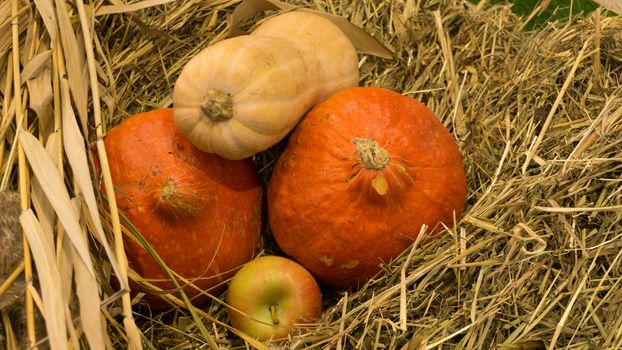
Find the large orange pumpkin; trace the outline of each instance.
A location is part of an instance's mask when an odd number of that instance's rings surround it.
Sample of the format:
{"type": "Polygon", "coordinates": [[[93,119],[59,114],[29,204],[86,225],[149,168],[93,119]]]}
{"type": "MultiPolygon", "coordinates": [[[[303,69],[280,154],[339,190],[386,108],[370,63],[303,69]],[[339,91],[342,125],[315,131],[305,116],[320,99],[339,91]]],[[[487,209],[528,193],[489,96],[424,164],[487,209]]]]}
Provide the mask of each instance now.
{"type": "MultiPolygon", "coordinates": [[[[189,280],[201,290],[217,292],[223,289],[222,282],[233,275],[241,266],[252,259],[258,245],[261,225],[261,201],[262,191],[257,170],[250,159],[234,161],[200,151],[175,128],[172,109],[159,109],[130,117],[108,132],[105,142],[118,207],[147,240],[171,270],[189,280]]],[[[174,288],[167,276],[149,253],[132,239],[125,239],[125,247],[130,267],[143,277],[152,280],[158,287],[168,290],[174,288]]],[[[167,306],[159,297],[147,297],[152,308],[162,309],[167,306]]],[[[183,290],[191,297],[199,294],[197,289],[187,285],[183,290]]],[[[192,302],[199,305],[207,298],[200,295],[192,302]]]]}
{"type": "Polygon", "coordinates": [[[390,90],[358,86],[338,92],[308,113],[293,134],[274,168],[268,187],[268,209],[270,226],[276,240],[281,249],[308,269],[320,280],[335,287],[356,287],[380,270],[381,263],[389,262],[413,243],[423,225],[428,225],[430,234],[440,231],[443,224],[452,225],[455,217],[460,217],[466,198],[466,181],[462,158],[454,138],[431,111],[418,101],[390,90]]]}

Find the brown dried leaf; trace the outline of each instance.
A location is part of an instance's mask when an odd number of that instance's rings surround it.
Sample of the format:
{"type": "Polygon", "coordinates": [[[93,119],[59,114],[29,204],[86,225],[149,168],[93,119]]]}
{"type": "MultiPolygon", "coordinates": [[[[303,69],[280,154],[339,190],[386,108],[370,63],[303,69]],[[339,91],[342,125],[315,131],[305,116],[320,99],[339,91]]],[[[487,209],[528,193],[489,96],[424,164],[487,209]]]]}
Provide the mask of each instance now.
{"type": "Polygon", "coordinates": [[[246,34],[238,27],[242,22],[254,16],[259,13],[272,10],[282,10],[287,11],[296,8],[296,6],[291,5],[274,0],[244,0],[234,10],[230,18],[230,27],[229,36],[232,37],[246,34]]]}
{"type": "Polygon", "coordinates": [[[357,52],[377,56],[382,58],[391,59],[394,55],[389,49],[366,32],[349,21],[345,17],[330,14],[322,11],[318,11],[299,7],[284,3],[277,0],[247,0],[240,3],[234,10],[231,16],[229,36],[231,37],[245,34],[239,27],[242,22],[262,12],[270,10],[287,11],[297,10],[308,11],[322,16],[328,19],[341,29],[346,36],[350,39],[357,52]]]}
{"type": "Polygon", "coordinates": [[[342,30],[346,36],[350,39],[356,50],[360,53],[376,56],[387,59],[393,59],[393,53],[385,46],[362,29],[351,23],[345,17],[330,14],[325,12],[308,10],[323,16],[330,20],[342,30]]]}
{"type": "Polygon", "coordinates": [[[144,9],[150,7],[156,6],[169,3],[176,0],[145,0],[129,4],[120,3],[111,5],[106,5],[101,7],[96,11],[95,15],[98,16],[112,14],[126,13],[133,12],[144,9]]]}

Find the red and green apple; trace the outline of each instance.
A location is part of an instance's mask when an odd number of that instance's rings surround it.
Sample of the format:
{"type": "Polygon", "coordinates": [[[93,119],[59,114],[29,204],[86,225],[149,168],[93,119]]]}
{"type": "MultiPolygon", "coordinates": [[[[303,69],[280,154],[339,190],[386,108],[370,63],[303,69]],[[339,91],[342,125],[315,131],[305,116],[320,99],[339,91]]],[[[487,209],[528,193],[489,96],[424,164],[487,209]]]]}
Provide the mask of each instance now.
{"type": "Polygon", "coordinates": [[[273,255],[259,257],[244,265],[231,280],[226,296],[228,307],[228,315],[232,326],[262,341],[273,340],[281,340],[287,338],[297,327],[301,327],[318,319],[322,311],[322,297],[320,289],[314,277],[301,265],[287,258],[273,255]]]}

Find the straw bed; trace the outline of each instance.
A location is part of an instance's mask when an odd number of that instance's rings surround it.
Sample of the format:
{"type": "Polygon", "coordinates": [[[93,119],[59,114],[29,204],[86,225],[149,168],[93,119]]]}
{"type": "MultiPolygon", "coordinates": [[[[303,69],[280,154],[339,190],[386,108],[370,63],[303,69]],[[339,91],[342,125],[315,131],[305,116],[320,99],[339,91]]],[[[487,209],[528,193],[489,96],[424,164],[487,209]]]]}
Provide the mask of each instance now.
{"type": "MultiPolygon", "coordinates": [[[[21,194],[22,224],[27,240],[22,276],[45,272],[28,290],[23,308],[25,321],[3,317],[2,347],[11,348],[11,337],[22,343],[28,338],[58,348],[194,349],[198,348],[371,349],[621,349],[622,341],[622,18],[599,12],[526,31],[527,23],[505,6],[474,5],[460,0],[374,1],[311,1],[294,3],[344,16],[395,52],[392,60],[360,54],[361,85],[386,87],[420,100],[433,110],[458,140],[468,175],[468,202],[463,216],[440,239],[426,245],[415,244],[359,290],[339,291],[324,289],[325,309],[322,319],[285,344],[251,345],[227,328],[226,308],[217,300],[192,314],[182,306],[167,314],[130,313],[130,296],[110,286],[107,277],[111,272],[132,278],[120,246],[122,228],[114,211],[105,213],[87,146],[99,152],[104,131],[137,112],[171,105],[171,91],[184,63],[204,47],[226,37],[229,27],[228,16],[241,1],[144,1],[124,6],[119,2],[11,1],[0,3],[0,101],[1,105],[0,188],[21,194]],[[40,311],[47,317],[47,331],[37,321],[40,311]]],[[[284,142],[254,157],[265,181],[284,146],[284,142]]],[[[266,225],[263,251],[279,254],[266,225]]]]}

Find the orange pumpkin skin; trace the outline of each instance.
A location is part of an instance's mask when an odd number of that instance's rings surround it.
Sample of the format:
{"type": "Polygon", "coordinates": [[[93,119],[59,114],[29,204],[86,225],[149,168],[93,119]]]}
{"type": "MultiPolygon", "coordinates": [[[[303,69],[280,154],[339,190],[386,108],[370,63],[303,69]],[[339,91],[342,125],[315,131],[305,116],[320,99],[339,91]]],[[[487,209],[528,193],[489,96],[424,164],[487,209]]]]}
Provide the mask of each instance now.
{"type": "MultiPolygon", "coordinates": [[[[130,117],[108,132],[105,142],[118,207],[147,240],[171,270],[189,280],[202,290],[218,293],[224,288],[223,281],[231,277],[244,264],[252,259],[258,246],[260,237],[262,189],[256,168],[250,159],[234,161],[200,151],[175,129],[172,109],[159,109],[130,117]]],[[[153,258],[134,240],[124,239],[125,247],[130,267],[144,278],[158,280],[154,284],[166,290],[174,289],[167,276],[153,258]]],[[[147,296],[151,309],[162,310],[169,306],[161,298],[147,296]]],[[[191,286],[185,286],[184,290],[191,299],[201,293],[191,286]]],[[[206,296],[198,296],[192,303],[198,305],[208,300],[206,296]]],[[[178,280],[182,287],[185,282],[178,280]]]]}
{"type": "Polygon", "coordinates": [[[275,239],[282,250],[309,270],[321,281],[334,287],[358,287],[381,269],[379,264],[389,262],[413,243],[423,224],[428,225],[430,233],[438,233],[442,228],[441,223],[452,226],[455,218],[460,216],[466,200],[466,180],[461,154],[453,137],[432,112],[418,101],[389,90],[366,87],[355,87],[338,92],[309,112],[298,126],[273,170],[267,192],[269,222],[275,239]]]}

